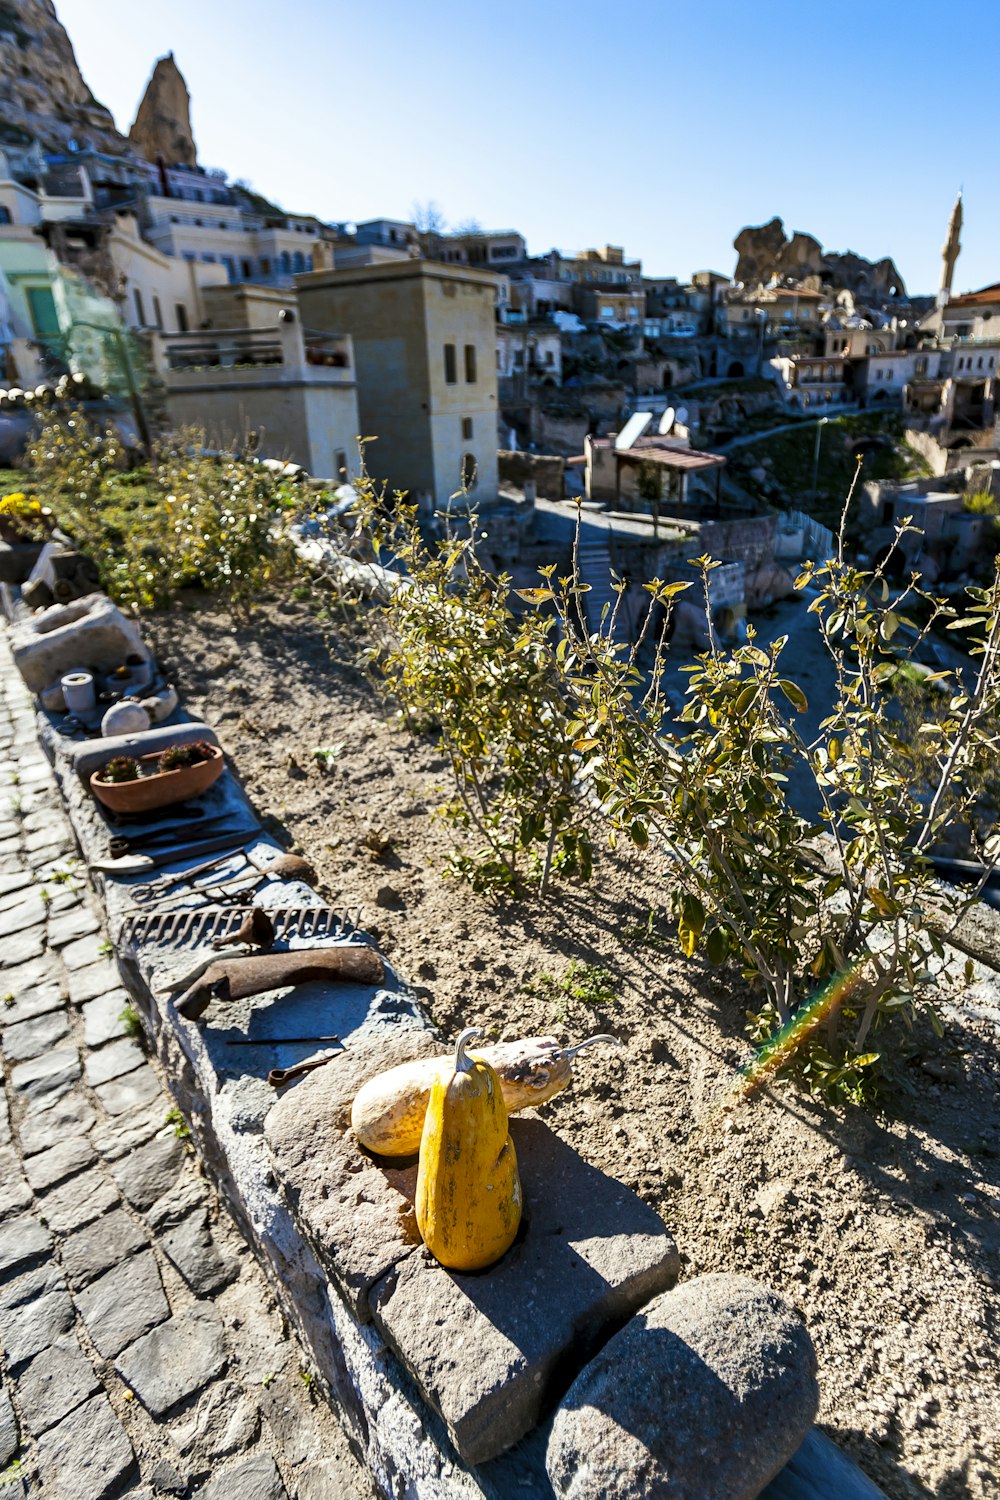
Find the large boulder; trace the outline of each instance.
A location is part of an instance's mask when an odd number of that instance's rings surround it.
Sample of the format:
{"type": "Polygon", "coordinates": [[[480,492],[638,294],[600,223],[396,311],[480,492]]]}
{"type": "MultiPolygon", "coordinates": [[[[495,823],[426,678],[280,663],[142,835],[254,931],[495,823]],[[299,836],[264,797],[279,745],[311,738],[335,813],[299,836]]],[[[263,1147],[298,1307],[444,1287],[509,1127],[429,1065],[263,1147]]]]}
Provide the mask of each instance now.
{"type": "Polygon", "coordinates": [[[807,1331],[797,1314],[773,1292],[747,1278],[722,1272],[698,1277],[655,1299],[608,1343],[571,1386],[554,1419],[545,1462],[554,1493],[565,1500],[753,1500],[798,1449],[813,1423],[818,1404],[814,1351],[807,1331]]]}

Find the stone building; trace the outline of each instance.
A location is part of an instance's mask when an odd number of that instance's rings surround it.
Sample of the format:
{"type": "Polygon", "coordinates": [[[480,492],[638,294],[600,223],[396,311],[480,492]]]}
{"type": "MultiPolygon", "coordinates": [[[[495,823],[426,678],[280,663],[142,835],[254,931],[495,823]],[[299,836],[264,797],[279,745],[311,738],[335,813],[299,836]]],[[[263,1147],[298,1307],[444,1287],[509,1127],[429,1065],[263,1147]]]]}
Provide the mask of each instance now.
{"type": "Polygon", "coordinates": [[[309,332],[345,334],[353,339],[361,433],[377,439],[367,451],[367,466],[378,479],[444,506],[464,487],[476,503],[490,502],[497,494],[496,277],[485,271],[417,259],[342,270],[327,270],[304,275],[296,282],[303,324],[309,332]]]}

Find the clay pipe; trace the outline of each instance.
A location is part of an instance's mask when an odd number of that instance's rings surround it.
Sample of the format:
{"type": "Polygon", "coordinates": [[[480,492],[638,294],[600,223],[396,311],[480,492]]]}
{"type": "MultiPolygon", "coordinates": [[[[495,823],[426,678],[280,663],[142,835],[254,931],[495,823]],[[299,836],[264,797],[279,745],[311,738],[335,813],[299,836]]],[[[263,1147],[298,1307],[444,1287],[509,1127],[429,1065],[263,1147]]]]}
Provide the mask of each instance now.
{"type": "Polygon", "coordinates": [[[343,944],[329,947],[245,957],[233,957],[212,962],[176,1003],[177,1012],[187,1020],[196,1020],[204,1013],[213,999],[229,1002],[313,981],[343,980],[369,984],[379,984],[384,976],[384,967],[378,954],[369,945],[343,944]]]}
{"type": "Polygon", "coordinates": [[[274,1088],[278,1088],[298,1077],[321,1067],[340,1055],[338,1052],[331,1052],[316,1058],[310,1059],[286,1068],[272,1068],[267,1075],[267,1082],[274,1088]]]}

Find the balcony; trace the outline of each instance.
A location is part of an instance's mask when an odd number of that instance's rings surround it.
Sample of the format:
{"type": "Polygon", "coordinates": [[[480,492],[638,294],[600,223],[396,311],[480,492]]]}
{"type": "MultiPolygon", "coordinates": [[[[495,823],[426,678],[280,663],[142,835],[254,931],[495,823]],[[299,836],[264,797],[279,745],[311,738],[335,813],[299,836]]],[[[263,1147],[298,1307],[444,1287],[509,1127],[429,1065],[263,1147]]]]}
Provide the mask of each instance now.
{"type": "Polygon", "coordinates": [[[297,322],[287,321],[270,328],[211,329],[159,337],[156,342],[156,361],[169,390],[190,389],[203,386],[257,386],[291,382],[319,385],[352,385],[354,380],[351,338],[302,329],[297,322]]]}

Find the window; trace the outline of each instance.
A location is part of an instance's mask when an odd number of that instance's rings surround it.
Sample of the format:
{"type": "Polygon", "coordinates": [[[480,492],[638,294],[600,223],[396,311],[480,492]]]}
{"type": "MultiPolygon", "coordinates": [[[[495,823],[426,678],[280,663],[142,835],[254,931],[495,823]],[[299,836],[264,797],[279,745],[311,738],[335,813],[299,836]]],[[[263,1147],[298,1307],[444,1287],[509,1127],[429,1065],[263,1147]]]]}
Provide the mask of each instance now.
{"type": "Polygon", "coordinates": [[[466,417],[462,419],[462,436],[463,440],[469,440],[473,438],[473,418],[466,417]]]}
{"type": "Polygon", "coordinates": [[[476,349],[474,345],[466,344],[464,350],[465,377],[466,383],[475,383],[477,378],[476,369],[476,349]]]}
{"type": "Polygon", "coordinates": [[[447,342],[444,346],[444,371],[446,384],[454,385],[457,381],[456,346],[447,342]]]}
{"type": "Polygon", "coordinates": [[[928,361],[926,356],[921,356],[916,359],[915,364],[915,374],[919,376],[926,374],[928,366],[928,361]]]}
{"type": "Polygon", "coordinates": [[[141,291],[136,287],[133,292],[134,301],[137,323],[141,327],[146,327],[146,322],[144,306],[141,291]]]}
{"type": "Polygon", "coordinates": [[[178,333],[186,333],[188,330],[188,320],[185,306],[179,303],[175,305],[175,311],[178,333]]]}
{"type": "Polygon", "coordinates": [[[461,485],[463,490],[470,491],[475,487],[477,480],[477,462],[475,456],[467,452],[463,457],[461,467],[461,485]]]}
{"type": "Polygon", "coordinates": [[[242,273],[244,279],[249,279],[252,274],[252,262],[248,259],[244,258],[241,263],[242,273]]]}
{"type": "Polygon", "coordinates": [[[269,257],[261,257],[260,262],[261,273],[264,275],[271,275],[271,262],[269,257]]]}
{"type": "Polygon", "coordinates": [[[204,263],[216,263],[216,256],[212,253],[203,253],[201,258],[204,263]]]}
{"type": "Polygon", "coordinates": [[[334,457],[335,471],[335,476],[342,481],[346,481],[348,476],[346,452],[343,450],[337,450],[334,457]]]}
{"type": "Polygon", "coordinates": [[[158,296],[154,294],[152,300],[155,327],[162,332],[163,329],[163,323],[161,306],[160,301],[158,296]]]}

